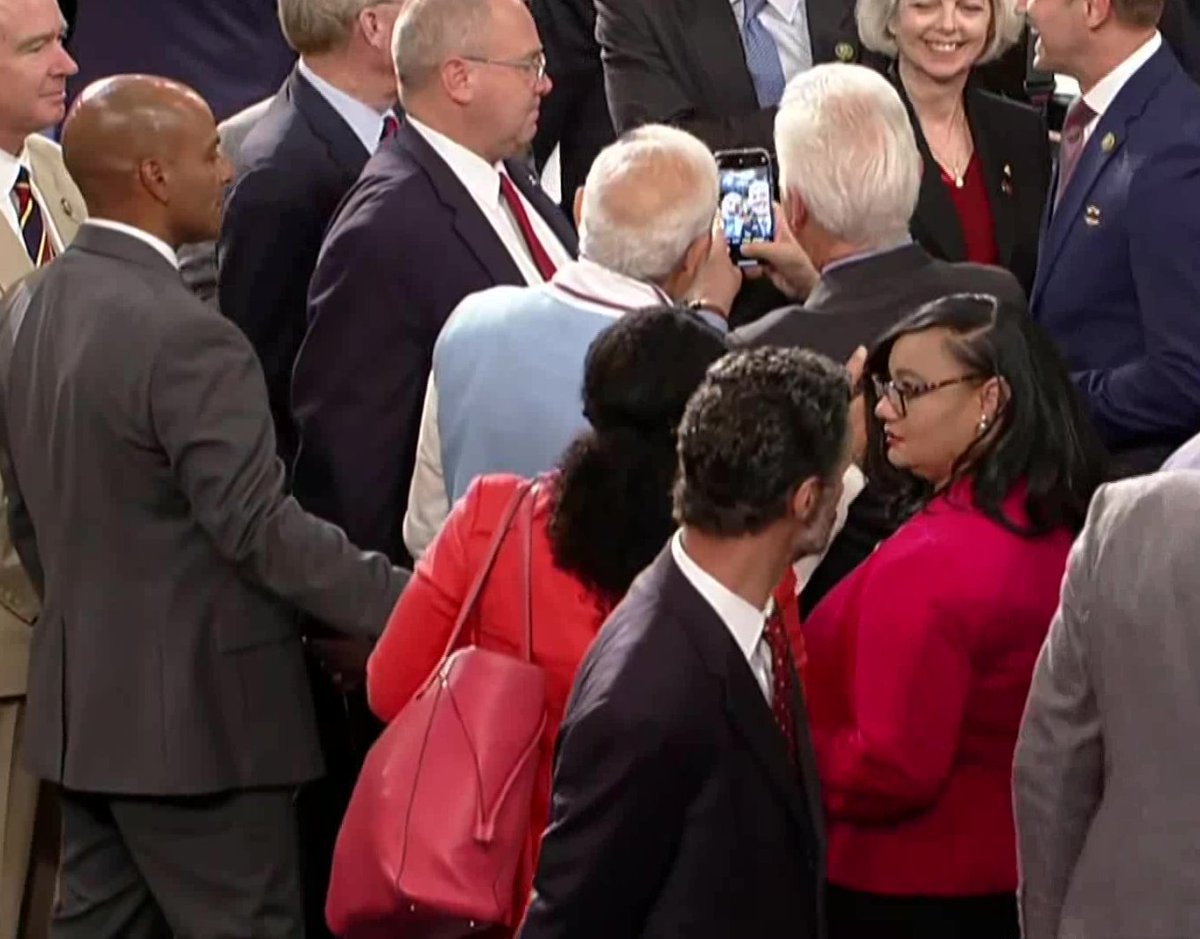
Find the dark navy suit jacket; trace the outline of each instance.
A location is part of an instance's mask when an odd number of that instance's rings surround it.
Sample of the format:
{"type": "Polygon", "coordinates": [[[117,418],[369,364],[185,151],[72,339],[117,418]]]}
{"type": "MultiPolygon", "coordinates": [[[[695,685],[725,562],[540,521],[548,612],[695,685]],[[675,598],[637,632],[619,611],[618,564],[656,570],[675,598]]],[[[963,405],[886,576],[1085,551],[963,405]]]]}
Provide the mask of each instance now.
{"type": "Polygon", "coordinates": [[[219,245],[219,298],[221,311],[245,331],[263,364],[281,459],[290,467],[295,456],[296,436],[291,417],[290,388],[292,369],[307,327],[307,290],[327,227],[340,202],[365,166],[369,154],[354,131],[298,70],[293,70],[264,116],[244,140],[240,155],[242,169],[228,196],[219,245]]]}
{"type": "Polygon", "coordinates": [[[71,99],[91,81],[121,73],[146,73],[183,81],[204,97],[219,121],[274,93],[296,58],[282,36],[274,0],[87,0],[78,4],[70,48],[81,69],[69,82],[68,89],[71,99]]]}
{"type": "Polygon", "coordinates": [[[1188,78],[1169,49],[1164,45],[1123,87],[1094,130],[1057,209],[1052,208],[1058,173],[1051,183],[1037,273],[1031,297],[1031,313],[1056,339],[1105,441],[1129,472],[1152,470],[1166,455],[1200,428],[1200,204],[1200,88],[1188,78]]]}
{"type": "MultiPolygon", "coordinates": [[[[342,204],[328,232],[309,289],[309,326],[293,372],[292,403],[300,444],[294,475],[294,493],[309,510],[342,526],[356,545],[376,547],[401,562],[409,558],[400,535],[415,458],[416,444],[434,343],[448,315],[466,295],[498,285],[524,285],[526,280],[461,181],[408,122],[371,159],[342,204]]],[[[540,189],[529,165],[512,160],[506,165],[511,178],[571,254],[576,253],[576,237],[567,219],[540,189]]]]}

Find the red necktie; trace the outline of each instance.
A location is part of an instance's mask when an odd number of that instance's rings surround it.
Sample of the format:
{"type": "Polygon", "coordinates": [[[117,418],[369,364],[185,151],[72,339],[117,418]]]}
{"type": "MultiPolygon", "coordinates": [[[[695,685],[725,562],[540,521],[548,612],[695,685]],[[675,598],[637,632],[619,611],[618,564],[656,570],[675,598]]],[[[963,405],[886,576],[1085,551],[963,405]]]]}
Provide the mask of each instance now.
{"type": "Polygon", "coordinates": [[[1074,101],[1068,110],[1062,129],[1059,152],[1058,178],[1054,205],[1057,206],[1076,167],[1085,143],[1084,138],[1084,131],[1087,125],[1096,115],[1081,97],[1074,101]]]}
{"type": "Polygon", "coordinates": [[[536,267],[544,280],[549,282],[556,272],[556,267],[535,232],[514,184],[505,172],[500,172],[501,193],[519,227],[520,231],[536,267]]]}
{"type": "Polygon", "coordinates": [[[380,138],[380,142],[390,139],[397,133],[399,126],[399,121],[393,114],[388,113],[383,116],[380,138]]]}
{"type": "Polygon", "coordinates": [[[55,257],[54,248],[45,225],[40,207],[32,192],[29,171],[21,165],[13,191],[16,198],[17,212],[23,239],[29,256],[34,267],[41,267],[55,257]]]}
{"type": "Polygon", "coordinates": [[[764,637],[771,652],[772,666],[772,710],[775,721],[785,739],[790,757],[794,763],[797,757],[797,745],[792,701],[795,679],[788,650],[788,639],[782,615],[777,606],[773,606],[764,626],[764,637]]]}

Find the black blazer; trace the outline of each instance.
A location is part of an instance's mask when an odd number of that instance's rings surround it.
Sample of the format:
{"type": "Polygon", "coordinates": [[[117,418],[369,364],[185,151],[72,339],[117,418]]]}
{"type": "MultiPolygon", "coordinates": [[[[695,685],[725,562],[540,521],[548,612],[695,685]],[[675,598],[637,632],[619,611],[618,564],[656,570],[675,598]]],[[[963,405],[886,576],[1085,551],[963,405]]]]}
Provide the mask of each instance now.
{"type": "Polygon", "coordinates": [[[1193,80],[1200,81],[1200,0],[1166,0],[1159,25],[1159,29],[1165,41],[1171,48],[1183,69],[1193,80]]]}
{"type": "Polygon", "coordinates": [[[240,153],[241,170],[227,197],[218,250],[219,267],[218,294],[221,311],[244,331],[262,362],[281,457],[290,468],[297,444],[290,408],[290,375],[307,326],[307,292],[326,228],[336,208],[365,165],[369,154],[352,129],[299,71],[294,69],[266,112],[243,142],[240,153]]]}
{"type": "MultiPolygon", "coordinates": [[[[1047,128],[1042,115],[1030,106],[989,93],[969,83],[965,100],[967,117],[988,190],[1000,265],[1013,272],[1027,294],[1031,290],[1036,269],[1041,220],[1049,185],[1051,157],[1047,128]]],[[[892,78],[907,107],[924,165],[919,200],[910,225],[913,237],[935,257],[954,262],[967,260],[961,224],[952,198],[941,178],[941,171],[928,146],[901,82],[893,69],[892,78]]]]}
{"type": "MultiPolygon", "coordinates": [[[[1000,268],[966,263],[949,263],[931,257],[921,246],[914,244],[835,268],[822,276],[805,304],[776,311],[756,323],[730,333],[729,343],[734,347],[787,346],[809,348],[844,362],[860,344],[870,347],[882,333],[926,302],[960,292],[990,294],[1008,304],[1025,309],[1026,296],[1012,274],[1000,268]]],[[[891,535],[903,520],[890,512],[883,494],[870,483],[851,505],[845,525],[803,590],[800,607],[805,614],[834,586],[872,552],[879,541],[891,535]]]]}
{"type": "MultiPolygon", "coordinates": [[[[416,443],[435,341],[447,317],[466,295],[498,285],[526,285],[518,267],[464,186],[420,134],[405,121],[395,137],[381,145],[341,205],[329,229],[308,291],[309,326],[294,367],[292,391],[293,413],[300,439],[293,484],[296,496],[313,512],[342,526],[358,545],[370,546],[400,561],[409,558],[400,533],[415,459],[416,443]]],[[[575,233],[558,208],[540,189],[528,164],[510,160],[506,165],[514,182],[572,255],[578,250],[575,233]]]]}
{"type": "MultiPolygon", "coordinates": [[[[714,149],[760,146],[774,152],[773,129],[775,108],[760,109],[746,64],[739,29],[728,0],[596,0],[597,38],[600,43],[610,111],[618,133],[647,122],[674,123],[695,134],[714,149]]],[[[864,50],[857,37],[853,0],[808,0],[807,12],[814,62],[853,61],[882,66],[884,60],[864,50]]]]}
{"type": "Polygon", "coordinates": [[[590,0],[531,0],[530,4],[546,54],[548,73],[553,82],[552,90],[542,101],[538,129],[533,146],[537,166],[542,169],[556,146],[560,147],[561,204],[568,217],[572,217],[575,192],[583,184],[596,156],[615,136],[606,98],[599,46],[595,38],[596,9],[590,0]]]}
{"type": "Polygon", "coordinates": [[[763,693],[723,621],[677,568],[668,546],[635,583],[609,619],[581,665],[558,738],[551,819],[542,844],[534,896],[519,935],[524,939],[722,939],[781,936],[808,939],[822,934],[825,847],[819,786],[802,695],[793,698],[801,770],[795,770],[763,693]]]}

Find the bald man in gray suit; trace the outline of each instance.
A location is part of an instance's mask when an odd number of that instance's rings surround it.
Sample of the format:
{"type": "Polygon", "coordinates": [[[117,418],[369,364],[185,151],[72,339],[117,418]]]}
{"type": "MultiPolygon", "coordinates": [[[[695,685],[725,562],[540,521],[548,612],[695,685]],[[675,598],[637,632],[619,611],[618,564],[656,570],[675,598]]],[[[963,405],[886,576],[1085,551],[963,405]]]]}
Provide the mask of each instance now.
{"type": "Polygon", "coordinates": [[[1085,528],[1072,551],[1059,609],[1038,662],[1016,753],[1014,788],[1021,874],[1019,898],[1024,939],[1172,939],[1200,936],[1200,798],[1200,580],[1196,574],[1200,545],[1200,473],[1161,472],[1102,487],[1095,496],[1085,528]]]}

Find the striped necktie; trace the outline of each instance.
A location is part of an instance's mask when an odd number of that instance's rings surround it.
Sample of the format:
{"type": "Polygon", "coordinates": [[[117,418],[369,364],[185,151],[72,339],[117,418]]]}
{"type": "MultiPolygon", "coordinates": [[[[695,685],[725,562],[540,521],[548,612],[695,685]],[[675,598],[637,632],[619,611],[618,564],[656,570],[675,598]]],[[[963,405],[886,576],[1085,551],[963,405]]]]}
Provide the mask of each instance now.
{"type": "Polygon", "coordinates": [[[40,267],[54,258],[55,252],[39,205],[33,194],[28,170],[24,166],[20,166],[13,190],[22,237],[31,261],[35,267],[40,267]]]}
{"type": "Polygon", "coordinates": [[[744,16],[741,30],[747,68],[750,73],[760,107],[766,108],[776,106],[780,103],[786,84],[786,80],[777,44],[759,18],[767,4],[767,0],[744,0],[744,16]]]}

